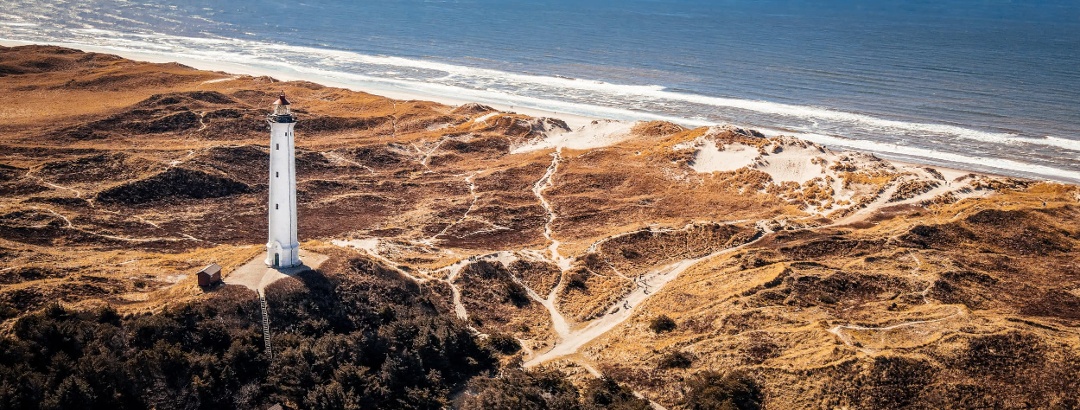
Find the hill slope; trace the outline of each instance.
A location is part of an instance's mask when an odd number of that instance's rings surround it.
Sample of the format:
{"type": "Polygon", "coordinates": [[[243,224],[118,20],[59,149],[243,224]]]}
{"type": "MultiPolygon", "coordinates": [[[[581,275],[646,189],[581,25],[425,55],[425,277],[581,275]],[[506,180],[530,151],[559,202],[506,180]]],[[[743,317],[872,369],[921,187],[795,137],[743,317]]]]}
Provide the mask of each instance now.
{"type": "MultiPolygon", "coordinates": [[[[475,104],[453,107],[423,101],[401,101],[309,83],[199,71],[174,64],[151,64],[54,47],[0,48],[0,90],[9,102],[0,108],[0,197],[0,315],[9,329],[20,317],[57,300],[76,310],[108,304],[127,314],[158,311],[165,305],[206,300],[190,275],[212,261],[229,271],[260,253],[265,231],[267,135],[262,118],[277,92],[286,91],[296,110],[299,228],[304,247],[332,255],[323,271],[346,285],[380,271],[419,286],[433,311],[494,340],[517,340],[524,366],[550,365],[565,370],[579,386],[601,373],[664,407],[723,400],[723,391],[703,389],[727,374],[770,408],[844,407],[1076,407],[1074,374],[1080,373],[1080,257],[1080,191],[1077,187],[892,163],[862,153],[840,152],[789,137],[767,138],[753,131],[729,127],[688,129],[669,123],[595,121],[575,130],[559,120],[499,112],[475,104]]],[[[491,405],[491,391],[513,387],[491,381],[469,383],[471,395],[456,405],[491,405]]],[[[542,383],[545,375],[521,372],[518,377],[542,383]]]]}

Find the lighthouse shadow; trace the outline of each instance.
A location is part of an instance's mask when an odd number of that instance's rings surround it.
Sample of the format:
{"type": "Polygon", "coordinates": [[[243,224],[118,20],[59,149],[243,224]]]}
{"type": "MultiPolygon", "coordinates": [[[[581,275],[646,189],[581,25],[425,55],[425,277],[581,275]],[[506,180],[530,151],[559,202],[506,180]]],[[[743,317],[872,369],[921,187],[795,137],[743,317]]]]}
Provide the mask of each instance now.
{"type": "Polygon", "coordinates": [[[296,277],[301,274],[308,272],[313,272],[318,273],[317,271],[310,267],[306,264],[302,263],[302,264],[292,267],[284,267],[270,268],[276,271],[287,276],[296,277]]]}
{"type": "Polygon", "coordinates": [[[288,269],[291,273],[281,272],[285,273],[302,284],[305,288],[312,289],[318,289],[333,288],[335,287],[327,277],[320,271],[301,265],[301,266],[288,269]]]}
{"type": "Polygon", "coordinates": [[[318,270],[310,269],[299,270],[299,267],[291,269],[297,273],[266,288],[267,297],[270,301],[273,314],[273,326],[306,335],[323,334],[329,332],[349,332],[357,328],[348,316],[349,309],[338,289],[340,284],[335,278],[328,277],[318,270]]]}
{"type": "Polygon", "coordinates": [[[321,272],[312,268],[305,264],[302,264],[294,267],[284,268],[271,268],[284,278],[290,278],[298,282],[304,287],[309,289],[322,288],[326,287],[330,282],[328,278],[321,272]]]}

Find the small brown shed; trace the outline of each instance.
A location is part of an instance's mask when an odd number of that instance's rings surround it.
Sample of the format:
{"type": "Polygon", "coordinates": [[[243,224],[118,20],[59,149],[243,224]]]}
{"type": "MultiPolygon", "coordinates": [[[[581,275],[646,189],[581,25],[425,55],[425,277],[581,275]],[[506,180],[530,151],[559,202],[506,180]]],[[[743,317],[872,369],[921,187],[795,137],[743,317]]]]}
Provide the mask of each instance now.
{"type": "Polygon", "coordinates": [[[204,288],[209,287],[221,281],[221,268],[217,263],[213,263],[198,272],[197,277],[199,286],[204,288]]]}

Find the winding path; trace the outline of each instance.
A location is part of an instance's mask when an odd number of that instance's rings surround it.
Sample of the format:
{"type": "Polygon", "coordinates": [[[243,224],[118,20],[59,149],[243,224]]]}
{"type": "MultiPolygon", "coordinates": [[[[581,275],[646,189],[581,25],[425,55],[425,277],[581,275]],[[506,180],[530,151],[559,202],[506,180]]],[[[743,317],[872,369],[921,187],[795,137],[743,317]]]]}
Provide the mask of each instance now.
{"type": "Polygon", "coordinates": [[[553,186],[553,175],[557,172],[558,166],[562,159],[561,152],[561,146],[551,154],[553,158],[546,172],[533,186],[533,193],[538,199],[541,205],[549,215],[544,227],[544,236],[550,243],[548,250],[551,256],[551,260],[559,266],[564,271],[569,270],[572,259],[562,257],[558,252],[558,248],[562,243],[554,238],[553,235],[552,225],[556,218],[556,214],[552,206],[546,199],[543,194],[545,190],[553,186]]]}
{"type": "Polygon", "coordinates": [[[469,218],[469,214],[473,211],[479,199],[479,195],[477,192],[477,188],[474,180],[478,172],[474,172],[465,177],[465,181],[468,185],[472,199],[469,206],[460,218],[453,222],[447,225],[439,232],[427,239],[418,242],[431,246],[432,246],[437,238],[446,234],[449,229],[465,221],[469,218]]]}
{"type": "Polygon", "coordinates": [[[615,309],[602,317],[589,322],[585,326],[566,335],[560,334],[561,340],[551,349],[533,358],[525,363],[525,367],[533,367],[551,360],[576,353],[583,346],[613,329],[624,322],[632,316],[640,305],[685,271],[701,262],[723,255],[754,244],[762,238],[764,232],[759,231],[758,235],[749,242],[736,246],[718,251],[702,257],[684,260],[667,265],[642,276],[638,282],[639,286],[612,305],[615,309]]]}
{"type": "Polygon", "coordinates": [[[878,331],[887,331],[899,328],[941,322],[963,314],[964,310],[958,307],[953,314],[937,319],[919,320],[903,322],[892,325],[879,327],[871,327],[855,325],[838,325],[826,330],[837,336],[845,345],[855,347],[860,351],[869,354],[875,353],[874,351],[854,344],[850,336],[843,333],[843,330],[878,331]]]}

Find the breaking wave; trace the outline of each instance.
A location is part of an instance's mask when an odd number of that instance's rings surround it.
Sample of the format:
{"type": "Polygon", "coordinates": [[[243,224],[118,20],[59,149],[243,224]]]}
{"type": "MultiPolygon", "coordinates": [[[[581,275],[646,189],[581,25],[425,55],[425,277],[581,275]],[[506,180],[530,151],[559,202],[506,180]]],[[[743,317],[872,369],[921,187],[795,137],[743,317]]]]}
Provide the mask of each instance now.
{"type": "Polygon", "coordinates": [[[605,118],[663,120],[694,126],[733,123],[749,126],[779,126],[812,141],[881,153],[934,160],[985,168],[992,163],[992,168],[1010,173],[1080,181],[1080,172],[1021,161],[1022,156],[1009,159],[970,154],[980,149],[957,153],[964,148],[957,140],[1000,146],[1025,146],[1037,150],[1054,149],[1080,152],[1080,141],[1048,136],[1042,139],[1019,136],[1015,133],[978,130],[957,125],[903,121],[821,107],[705,95],[674,91],[659,85],[622,84],[593,80],[519,73],[404,57],[362,54],[357,52],[228,38],[194,37],[148,33],[123,32],[93,27],[71,28],[62,32],[50,32],[32,23],[16,22],[0,26],[0,36],[9,40],[56,43],[73,46],[88,46],[121,53],[151,54],[206,63],[204,68],[223,63],[250,68],[261,73],[326,82],[368,90],[396,90],[436,96],[605,118]]]}

